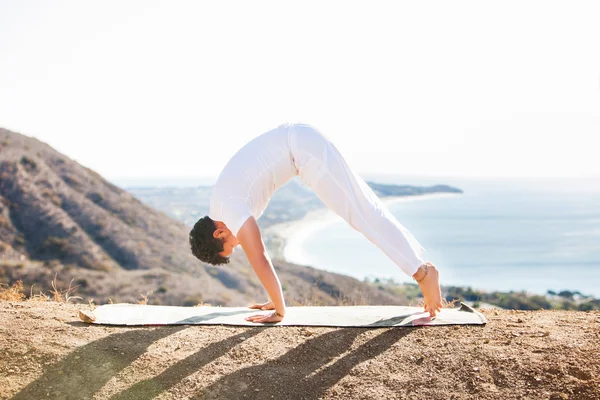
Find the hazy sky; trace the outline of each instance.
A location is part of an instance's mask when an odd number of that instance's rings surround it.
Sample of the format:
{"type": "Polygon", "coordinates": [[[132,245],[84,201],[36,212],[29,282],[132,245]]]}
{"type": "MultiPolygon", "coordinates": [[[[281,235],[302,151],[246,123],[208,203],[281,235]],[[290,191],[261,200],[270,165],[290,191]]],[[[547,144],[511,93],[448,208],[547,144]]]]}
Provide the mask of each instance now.
{"type": "Polygon", "coordinates": [[[0,0],[0,126],[37,138],[109,178],[215,176],[238,148],[258,134],[289,120],[310,123],[328,135],[358,172],[450,176],[517,176],[600,175],[600,151],[593,145],[600,135],[600,1],[407,2],[352,1],[244,2],[122,1],[84,2],[0,0]]]}

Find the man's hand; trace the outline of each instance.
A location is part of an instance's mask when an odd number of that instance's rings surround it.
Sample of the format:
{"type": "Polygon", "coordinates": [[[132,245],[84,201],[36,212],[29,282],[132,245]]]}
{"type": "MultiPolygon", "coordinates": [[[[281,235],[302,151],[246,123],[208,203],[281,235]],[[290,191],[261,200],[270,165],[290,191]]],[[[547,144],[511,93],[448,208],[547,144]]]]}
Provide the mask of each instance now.
{"type": "Polygon", "coordinates": [[[414,276],[418,283],[423,295],[425,304],[424,306],[425,312],[429,312],[431,317],[435,317],[437,312],[440,312],[442,307],[441,292],[439,281],[439,274],[435,266],[428,262],[424,266],[422,265],[414,276]]]}
{"type": "Polygon", "coordinates": [[[246,321],[249,321],[255,323],[270,323],[279,322],[283,320],[283,316],[282,315],[277,313],[278,312],[272,312],[274,313],[266,314],[258,314],[250,316],[245,318],[246,321]]]}
{"type": "Polygon", "coordinates": [[[270,310],[274,310],[275,308],[275,306],[273,302],[271,301],[266,302],[261,304],[254,304],[247,306],[251,309],[270,310]]]}
{"type": "Polygon", "coordinates": [[[258,304],[250,308],[257,309],[259,305],[262,310],[264,308],[275,309],[277,314],[266,317],[263,315],[257,315],[250,317],[249,321],[254,322],[279,322],[285,314],[286,308],[281,285],[266,249],[257,223],[254,217],[250,217],[239,230],[237,238],[245,253],[254,271],[268,294],[268,298],[272,300],[272,304],[267,303],[260,305],[258,304]]]}

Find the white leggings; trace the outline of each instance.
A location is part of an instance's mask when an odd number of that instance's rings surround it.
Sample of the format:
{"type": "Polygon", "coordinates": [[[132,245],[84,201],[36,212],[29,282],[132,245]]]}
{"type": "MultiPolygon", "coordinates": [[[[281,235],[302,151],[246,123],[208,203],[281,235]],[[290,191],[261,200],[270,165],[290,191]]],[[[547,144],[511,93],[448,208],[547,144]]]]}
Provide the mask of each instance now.
{"type": "Polygon", "coordinates": [[[295,124],[290,131],[289,142],[292,157],[299,176],[316,194],[328,208],[340,216],[356,230],[360,232],[379,248],[408,275],[412,276],[423,262],[424,249],[406,228],[399,223],[368,185],[350,168],[334,145],[315,128],[306,124],[295,124]]]}

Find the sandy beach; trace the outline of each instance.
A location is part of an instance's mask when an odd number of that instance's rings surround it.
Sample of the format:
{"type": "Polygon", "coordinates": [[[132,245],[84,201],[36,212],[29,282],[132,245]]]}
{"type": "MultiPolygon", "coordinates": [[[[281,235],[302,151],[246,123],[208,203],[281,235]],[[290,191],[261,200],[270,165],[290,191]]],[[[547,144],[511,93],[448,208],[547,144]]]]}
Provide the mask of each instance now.
{"type": "MultiPolygon", "coordinates": [[[[270,227],[266,230],[266,234],[273,239],[271,241],[277,244],[270,249],[273,254],[274,258],[284,258],[286,261],[303,265],[306,259],[303,248],[306,240],[317,231],[335,223],[343,221],[341,217],[326,208],[322,208],[308,213],[301,219],[274,225],[270,227]]],[[[460,193],[434,193],[429,194],[410,196],[390,196],[381,198],[382,202],[388,207],[397,203],[429,200],[450,197],[460,196],[460,193]]]]}

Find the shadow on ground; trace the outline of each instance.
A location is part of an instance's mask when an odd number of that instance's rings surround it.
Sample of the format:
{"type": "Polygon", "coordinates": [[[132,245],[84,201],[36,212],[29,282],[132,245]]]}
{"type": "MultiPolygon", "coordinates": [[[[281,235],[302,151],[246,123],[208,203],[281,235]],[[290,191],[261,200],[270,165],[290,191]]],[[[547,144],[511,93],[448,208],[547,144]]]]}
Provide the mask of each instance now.
{"type": "Polygon", "coordinates": [[[411,333],[413,329],[388,329],[332,363],[328,365],[331,361],[349,349],[356,338],[367,330],[363,328],[347,328],[333,331],[314,338],[298,346],[275,360],[263,364],[242,369],[223,377],[196,395],[193,399],[251,399],[290,398],[317,399],[322,397],[327,390],[343,378],[355,366],[384,352],[395,343],[411,333]]]}
{"type": "Polygon", "coordinates": [[[149,399],[153,398],[172,387],[188,376],[192,374],[205,365],[222,356],[237,345],[241,343],[243,337],[247,339],[261,332],[264,328],[253,328],[218,342],[212,343],[200,349],[195,353],[176,363],[168,368],[160,374],[150,379],[136,383],[126,390],[112,397],[111,400],[142,399],[149,399]]]}
{"type": "Polygon", "coordinates": [[[178,331],[185,329],[185,325],[175,327],[164,327],[151,329],[145,328],[131,330],[126,332],[113,334],[78,348],[58,362],[45,366],[41,377],[29,384],[11,399],[15,400],[26,400],[46,398],[59,399],[91,399],[96,392],[109,380],[146,352],[148,347],[153,343],[178,331]]]}
{"type": "MultiPolygon", "coordinates": [[[[285,393],[287,397],[318,398],[345,376],[355,366],[382,353],[395,343],[409,334],[413,329],[388,329],[332,363],[331,362],[349,349],[357,337],[370,330],[362,328],[343,328],[317,336],[294,348],[278,358],[262,364],[241,369],[225,376],[195,395],[194,399],[278,398],[285,393]]],[[[155,342],[188,327],[183,325],[174,327],[142,328],[114,334],[78,348],[63,359],[45,367],[41,377],[35,380],[14,396],[13,400],[26,400],[42,398],[90,400],[110,379],[118,374],[144,353],[155,342]]],[[[246,329],[241,333],[203,347],[193,354],[167,368],[160,374],[150,379],[142,381],[113,396],[110,400],[141,399],[151,399],[170,389],[203,366],[224,355],[241,342],[242,336],[247,339],[269,327],[246,329]]]]}

